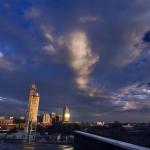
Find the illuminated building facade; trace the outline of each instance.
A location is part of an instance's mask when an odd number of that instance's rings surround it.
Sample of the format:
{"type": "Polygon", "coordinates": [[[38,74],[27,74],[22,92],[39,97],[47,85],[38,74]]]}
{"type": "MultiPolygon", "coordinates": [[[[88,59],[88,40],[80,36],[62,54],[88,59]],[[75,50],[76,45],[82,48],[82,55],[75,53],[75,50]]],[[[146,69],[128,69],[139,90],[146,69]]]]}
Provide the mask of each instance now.
{"type": "Polygon", "coordinates": [[[42,123],[46,125],[51,125],[52,123],[51,119],[50,114],[46,113],[43,115],[43,119],[42,123]]]}
{"type": "Polygon", "coordinates": [[[70,111],[68,107],[66,105],[63,109],[63,122],[69,122],[70,120],[70,111]]]}
{"type": "Polygon", "coordinates": [[[26,118],[24,131],[25,133],[25,138],[28,139],[31,137],[29,136],[33,134],[31,133],[36,130],[37,122],[38,109],[39,105],[39,97],[40,99],[38,92],[37,93],[37,88],[35,84],[32,84],[31,89],[30,87],[29,98],[27,111],[26,118]]]}

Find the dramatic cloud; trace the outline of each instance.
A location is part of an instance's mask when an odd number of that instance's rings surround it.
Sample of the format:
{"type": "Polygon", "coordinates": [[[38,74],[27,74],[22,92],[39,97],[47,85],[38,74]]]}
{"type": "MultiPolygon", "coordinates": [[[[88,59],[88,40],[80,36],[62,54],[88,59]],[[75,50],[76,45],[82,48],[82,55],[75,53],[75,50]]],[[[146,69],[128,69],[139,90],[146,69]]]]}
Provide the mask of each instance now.
{"type": "Polygon", "coordinates": [[[114,104],[114,105],[119,107],[120,109],[120,110],[124,111],[131,110],[141,110],[146,108],[150,108],[150,100],[149,102],[150,94],[150,83],[142,83],[140,84],[136,84],[130,85],[119,90],[117,94],[116,92],[114,95],[116,98],[116,100],[111,102],[114,104]]]}
{"type": "Polygon", "coordinates": [[[37,84],[41,98],[40,99],[40,112],[44,112],[59,111],[61,114],[61,109],[64,105],[68,105],[72,112],[72,120],[84,120],[93,121],[102,120],[110,122],[115,120],[128,121],[145,121],[149,120],[150,96],[149,82],[150,82],[150,7],[150,1],[146,0],[126,0],[122,1],[118,0],[113,1],[107,0],[87,0],[84,2],[79,0],[73,1],[68,0],[64,1],[20,0],[4,0],[0,2],[0,92],[1,98],[0,113],[3,114],[8,107],[9,109],[9,114],[21,112],[24,114],[26,107],[22,104],[27,104],[29,86],[33,83],[37,84]],[[4,100],[5,97],[16,100],[16,102],[11,100],[4,100]]]}
{"type": "Polygon", "coordinates": [[[90,73],[91,73],[94,66],[97,62],[98,62],[99,58],[98,56],[93,54],[89,44],[88,39],[85,33],[83,32],[77,31],[72,33],[71,32],[70,39],[68,44],[69,52],[69,58],[70,64],[75,73],[75,81],[79,89],[85,90],[85,91],[89,89],[90,73]]]}

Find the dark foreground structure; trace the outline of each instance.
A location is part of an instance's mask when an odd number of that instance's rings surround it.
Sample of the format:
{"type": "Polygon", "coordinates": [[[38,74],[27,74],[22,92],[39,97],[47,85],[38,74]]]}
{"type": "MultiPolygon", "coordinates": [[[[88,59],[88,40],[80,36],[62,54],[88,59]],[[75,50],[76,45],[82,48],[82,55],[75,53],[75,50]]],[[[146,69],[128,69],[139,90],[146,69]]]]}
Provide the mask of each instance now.
{"type": "Polygon", "coordinates": [[[124,142],[103,137],[88,133],[79,131],[75,131],[75,137],[74,141],[75,147],[76,150],[150,150],[149,148],[147,148],[131,144],[124,142]]]}

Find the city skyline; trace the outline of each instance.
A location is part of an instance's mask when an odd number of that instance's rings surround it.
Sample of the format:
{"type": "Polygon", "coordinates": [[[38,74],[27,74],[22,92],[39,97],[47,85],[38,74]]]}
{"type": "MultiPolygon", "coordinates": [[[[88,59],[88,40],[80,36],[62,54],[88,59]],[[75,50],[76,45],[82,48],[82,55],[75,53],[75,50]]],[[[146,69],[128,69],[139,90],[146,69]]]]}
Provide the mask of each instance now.
{"type": "Polygon", "coordinates": [[[56,112],[61,113],[64,106],[68,106],[71,112],[71,120],[78,121],[98,121],[111,122],[115,121],[128,122],[149,122],[150,120],[150,42],[150,22],[149,18],[150,10],[150,1],[144,0],[126,0],[122,1],[118,0],[113,1],[105,0],[95,0],[93,1],[87,0],[85,4],[83,1],[57,0],[26,0],[2,0],[0,3],[0,92],[0,115],[25,115],[28,101],[28,89],[33,82],[38,86],[38,90],[40,95],[39,113],[48,112],[56,112]]]}

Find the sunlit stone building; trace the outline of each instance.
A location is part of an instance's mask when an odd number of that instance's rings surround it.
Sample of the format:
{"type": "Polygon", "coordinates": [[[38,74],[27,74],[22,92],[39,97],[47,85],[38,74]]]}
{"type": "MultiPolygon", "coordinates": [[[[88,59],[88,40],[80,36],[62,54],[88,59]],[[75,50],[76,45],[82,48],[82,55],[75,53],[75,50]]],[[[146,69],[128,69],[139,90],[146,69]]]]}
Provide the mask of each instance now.
{"type": "Polygon", "coordinates": [[[63,122],[70,122],[70,111],[68,107],[66,105],[63,109],[63,122]]]}
{"type": "Polygon", "coordinates": [[[30,87],[29,98],[27,111],[26,118],[24,132],[26,133],[27,137],[30,137],[30,133],[31,135],[33,130],[34,131],[36,130],[37,120],[38,111],[39,103],[39,97],[40,99],[38,92],[37,93],[37,88],[35,84],[32,84],[31,89],[30,87]]]}
{"type": "Polygon", "coordinates": [[[50,114],[46,113],[43,114],[43,119],[42,123],[46,125],[51,125],[52,124],[52,120],[50,114]]]}

